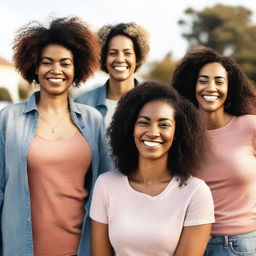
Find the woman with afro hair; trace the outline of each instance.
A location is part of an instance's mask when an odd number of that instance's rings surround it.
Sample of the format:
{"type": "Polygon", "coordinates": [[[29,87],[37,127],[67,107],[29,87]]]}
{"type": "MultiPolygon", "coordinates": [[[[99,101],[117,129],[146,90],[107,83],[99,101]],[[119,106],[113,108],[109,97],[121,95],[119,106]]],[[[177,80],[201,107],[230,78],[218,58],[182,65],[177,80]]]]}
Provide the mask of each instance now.
{"type": "Polygon", "coordinates": [[[215,216],[216,222],[212,225],[211,238],[205,252],[205,256],[230,256],[241,255],[256,256],[256,250],[256,130],[256,90],[251,84],[249,80],[236,62],[229,57],[223,56],[209,48],[203,47],[198,47],[191,50],[186,54],[177,67],[174,75],[172,85],[182,95],[192,102],[198,109],[206,125],[211,144],[211,148],[207,150],[210,154],[205,166],[199,170],[197,176],[205,181],[209,186],[213,196],[215,207],[215,216]]]}
{"type": "Polygon", "coordinates": [[[83,256],[90,255],[89,248],[89,209],[91,198],[91,190],[98,175],[109,169],[110,159],[106,145],[104,125],[102,117],[94,108],[73,102],[68,96],[68,89],[72,86],[78,86],[81,81],[85,81],[94,71],[98,66],[99,46],[97,37],[83,21],[76,17],[67,17],[52,20],[48,29],[37,22],[31,22],[19,30],[14,41],[14,61],[18,71],[28,82],[37,84],[40,90],[32,95],[28,101],[8,106],[0,112],[0,192],[1,214],[1,255],[29,256],[75,256],[83,256]]]}
{"type": "Polygon", "coordinates": [[[75,101],[81,103],[90,105],[100,111],[104,119],[106,128],[109,126],[118,101],[124,94],[136,86],[139,82],[134,78],[134,74],[146,60],[149,50],[149,36],[146,30],[142,27],[133,22],[128,23],[120,23],[116,25],[104,25],[98,32],[101,43],[101,57],[100,62],[102,71],[103,71],[109,74],[109,78],[106,83],[102,86],[85,93],[76,98],[75,101]]]}
{"type": "Polygon", "coordinates": [[[92,256],[124,255],[131,256],[202,256],[210,235],[211,224],[214,220],[213,200],[208,186],[201,180],[192,176],[203,163],[206,157],[207,140],[204,127],[201,123],[195,107],[188,101],[180,97],[174,89],[162,85],[157,82],[148,81],[129,91],[119,102],[108,131],[110,138],[110,143],[117,170],[104,173],[97,180],[95,185],[90,213],[92,220],[92,256]]]}

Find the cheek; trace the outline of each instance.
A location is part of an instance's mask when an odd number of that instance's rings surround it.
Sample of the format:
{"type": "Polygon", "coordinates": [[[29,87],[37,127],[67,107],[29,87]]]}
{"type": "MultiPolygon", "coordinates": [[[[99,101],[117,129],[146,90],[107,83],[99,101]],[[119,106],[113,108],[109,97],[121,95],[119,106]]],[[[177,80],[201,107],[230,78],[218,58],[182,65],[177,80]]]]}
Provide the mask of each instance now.
{"type": "Polygon", "coordinates": [[[166,133],[166,137],[168,140],[168,142],[172,143],[174,139],[174,133],[175,132],[171,131],[170,132],[169,131],[167,135],[166,133]]]}

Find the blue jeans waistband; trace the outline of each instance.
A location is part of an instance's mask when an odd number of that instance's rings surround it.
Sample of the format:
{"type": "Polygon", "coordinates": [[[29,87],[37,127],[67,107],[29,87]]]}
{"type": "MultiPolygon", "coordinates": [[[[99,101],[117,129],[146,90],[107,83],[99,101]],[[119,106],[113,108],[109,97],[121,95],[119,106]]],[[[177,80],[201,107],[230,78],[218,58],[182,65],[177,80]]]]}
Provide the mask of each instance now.
{"type": "Polygon", "coordinates": [[[210,241],[209,239],[209,243],[228,244],[229,241],[233,241],[241,239],[243,239],[256,236],[256,231],[251,232],[237,235],[224,235],[214,236],[216,235],[211,236],[210,241]]]}

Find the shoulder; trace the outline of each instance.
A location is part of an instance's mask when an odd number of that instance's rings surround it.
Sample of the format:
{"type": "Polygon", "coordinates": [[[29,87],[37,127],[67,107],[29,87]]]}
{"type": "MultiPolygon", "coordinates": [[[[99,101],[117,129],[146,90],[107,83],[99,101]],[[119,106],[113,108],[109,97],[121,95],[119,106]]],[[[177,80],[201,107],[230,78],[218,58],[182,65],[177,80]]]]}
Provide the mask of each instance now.
{"type": "Polygon", "coordinates": [[[75,102],[81,103],[83,104],[87,104],[91,105],[94,101],[96,104],[96,98],[101,94],[105,93],[106,89],[106,85],[104,83],[104,85],[91,90],[81,94],[81,95],[76,98],[75,97],[75,102]]]}
{"type": "Polygon", "coordinates": [[[25,117],[24,112],[26,108],[26,103],[28,102],[20,102],[22,103],[10,104],[4,108],[0,111],[0,130],[4,131],[5,130],[11,128],[12,130],[15,128],[19,129],[20,123],[20,122],[24,123],[25,117]]]}
{"type": "Polygon", "coordinates": [[[98,184],[99,183],[107,184],[109,187],[109,184],[114,183],[119,182],[124,179],[125,176],[123,174],[116,170],[112,170],[114,171],[109,171],[104,173],[100,175],[99,176],[97,180],[98,184]]]}
{"type": "Polygon", "coordinates": [[[210,193],[210,190],[208,186],[202,179],[192,176],[187,180],[187,181],[185,186],[182,187],[187,190],[191,192],[189,193],[198,192],[202,192],[204,191],[208,193],[209,191],[210,193]]]}
{"type": "Polygon", "coordinates": [[[5,107],[0,111],[0,115],[1,119],[7,118],[9,116],[16,116],[16,117],[18,116],[24,112],[26,107],[27,101],[23,102],[22,102],[14,104],[10,104],[5,107]]]}
{"type": "Polygon", "coordinates": [[[80,103],[74,102],[74,103],[78,108],[81,112],[83,114],[87,114],[97,117],[95,118],[100,118],[101,120],[102,116],[99,111],[95,108],[89,105],[87,105],[80,103]]]}
{"type": "Polygon", "coordinates": [[[248,132],[248,133],[256,131],[256,115],[251,115],[247,114],[249,115],[244,115],[237,117],[235,117],[235,120],[234,125],[238,127],[237,128],[241,127],[241,130],[242,128],[244,132],[248,132]]]}
{"type": "Polygon", "coordinates": [[[241,116],[235,117],[237,121],[238,122],[244,125],[245,124],[249,124],[256,125],[256,115],[252,115],[248,114],[247,115],[243,115],[241,116]]]}

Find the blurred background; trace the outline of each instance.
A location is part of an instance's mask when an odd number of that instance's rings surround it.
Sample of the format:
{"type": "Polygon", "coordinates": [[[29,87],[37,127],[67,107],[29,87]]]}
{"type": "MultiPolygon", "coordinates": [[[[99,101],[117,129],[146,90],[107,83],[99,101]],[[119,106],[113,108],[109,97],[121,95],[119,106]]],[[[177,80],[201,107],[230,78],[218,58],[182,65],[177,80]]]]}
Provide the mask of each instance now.
{"type": "MultiPolygon", "coordinates": [[[[251,80],[256,84],[256,8],[255,1],[249,0],[201,0],[197,1],[191,0],[131,0],[127,1],[113,0],[54,0],[35,1],[29,0],[1,0],[0,7],[0,109],[7,104],[25,100],[36,89],[19,76],[12,63],[12,42],[16,31],[31,20],[36,20],[44,25],[48,24],[49,19],[59,17],[74,15],[79,16],[91,26],[96,32],[102,25],[133,21],[143,26],[149,31],[151,38],[151,50],[147,63],[137,72],[136,77],[141,80],[150,79],[159,80],[164,83],[169,84],[171,80],[173,71],[177,63],[183,56],[189,48],[199,45],[203,45],[211,47],[222,54],[233,57],[242,67],[251,80]]],[[[70,94],[74,97],[86,90],[103,85],[107,76],[99,70],[95,75],[77,89],[71,89],[70,94]]]]}

